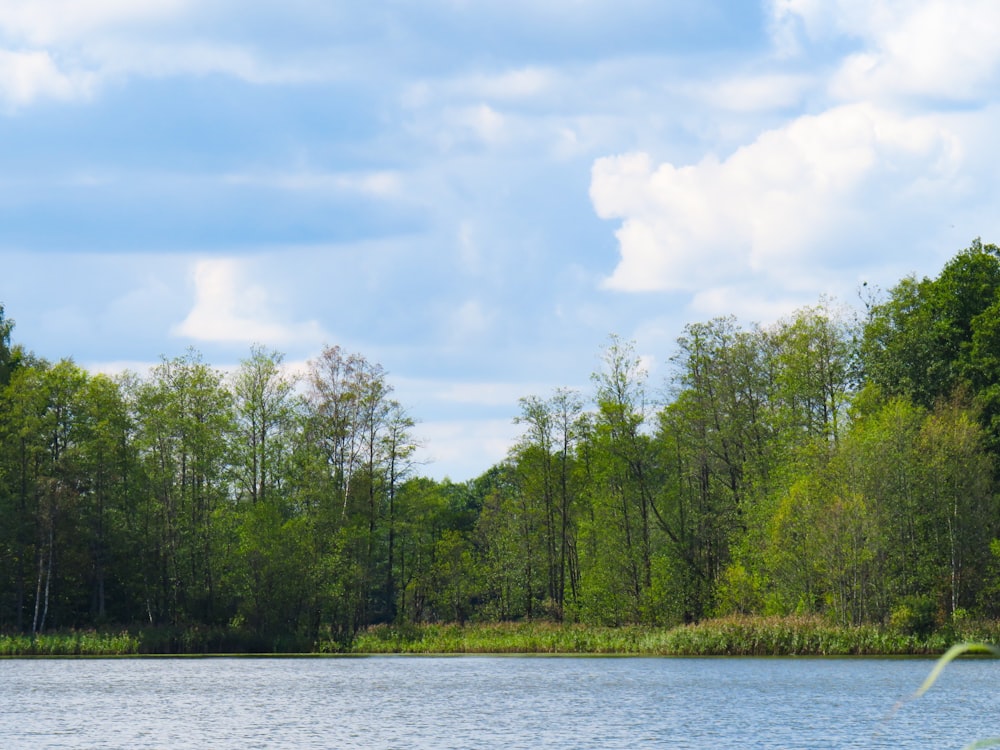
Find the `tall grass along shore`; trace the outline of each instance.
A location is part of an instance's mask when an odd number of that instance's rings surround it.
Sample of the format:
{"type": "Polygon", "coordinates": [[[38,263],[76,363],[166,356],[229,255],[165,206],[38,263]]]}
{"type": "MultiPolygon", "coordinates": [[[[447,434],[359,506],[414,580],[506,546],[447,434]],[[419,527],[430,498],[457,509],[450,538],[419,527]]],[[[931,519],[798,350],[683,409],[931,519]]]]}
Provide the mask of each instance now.
{"type": "Polygon", "coordinates": [[[268,638],[232,629],[145,629],[112,633],[74,631],[41,635],[0,635],[0,657],[45,656],[115,656],[149,654],[302,653],[329,654],[583,654],[671,656],[912,655],[940,655],[953,644],[966,641],[1000,643],[1000,622],[967,623],[938,630],[928,635],[908,634],[889,627],[833,625],[818,618],[790,617],[727,617],[671,628],[644,626],[607,627],[534,622],[472,624],[378,625],[357,633],[348,641],[329,639],[314,641],[288,637],[268,638]]]}
{"type": "MultiPolygon", "coordinates": [[[[969,625],[960,631],[943,629],[927,636],[906,634],[884,627],[831,625],[818,618],[784,618],[728,617],[668,629],[645,626],[603,627],[538,623],[513,623],[468,625],[376,626],[358,634],[346,650],[351,653],[607,654],[676,656],[907,655],[940,654],[955,642],[966,640],[996,640],[1000,635],[1000,623],[969,625]]],[[[319,651],[338,651],[336,643],[320,643],[319,651]]]]}
{"type": "Polygon", "coordinates": [[[35,635],[0,635],[0,657],[21,656],[109,656],[132,655],[139,653],[139,639],[127,632],[111,633],[98,633],[94,631],[71,631],[67,632],[35,635]]]}

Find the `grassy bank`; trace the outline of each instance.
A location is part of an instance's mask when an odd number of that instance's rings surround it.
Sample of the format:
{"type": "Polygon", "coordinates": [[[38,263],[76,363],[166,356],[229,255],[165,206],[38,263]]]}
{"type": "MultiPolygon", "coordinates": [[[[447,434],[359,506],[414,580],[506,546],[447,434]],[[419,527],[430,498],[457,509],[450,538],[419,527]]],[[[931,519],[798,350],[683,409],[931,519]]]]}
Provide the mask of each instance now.
{"type": "Polygon", "coordinates": [[[310,653],[314,648],[314,641],[293,636],[266,637],[245,629],[221,627],[201,627],[179,628],[156,627],[117,632],[67,631],[35,635],[0,635],[0,657],[27,656],[102,656],[297,653],[310,653]]]}
{"type": "Polygon", "coordinates": [[[139,653],[139,639],[126,632],[114,633],[99,633],[92,631],[73,631],[60,633],[32,635],[0,635],[0,656],[97,656],[130,655],[139,653]]]}
{"type": "Polygon", "coordinates": [[[942,653],[953,643],[969,640],[996,642],[1000,639],[1000,623],[970,624],[960,629],[942,630],[927,636],[908,634],[877,626],[846,627],[829,624],[818,618],[799,618],[728,617],[675,628],[658,628],[642,626],[604,627],[542,623],[508,623],[467,625],[377,626],[358,634],[347,650],[331,643],[319,644],[319,650],[374,654],[394,653],[537,654],[602,654],[688,656],[730,655],[917,655],[942,653]]]}
{"type": "Polygon", "coordinates": [[[0,634],[0,656],[100,656],[154,654],[338,653],[357,654],[584,654],[681,656],[740,655],[744,656],[785,655],[933,655],[945,652],[951,644],[968,641],[1000,643],[1000,622],[964,623],[922,637],[879,626],[842,627],[814,618],[728,617],[672,628],[641,626],[606,627],[538,622],[509,623],[376,626],[358,633],[350,643],[328,640],[315,642],[293,637],[266,638],[244,630],[227,628],[141,629],[134,632],[105,633],[75,631],[34,636],[0,634]]]}

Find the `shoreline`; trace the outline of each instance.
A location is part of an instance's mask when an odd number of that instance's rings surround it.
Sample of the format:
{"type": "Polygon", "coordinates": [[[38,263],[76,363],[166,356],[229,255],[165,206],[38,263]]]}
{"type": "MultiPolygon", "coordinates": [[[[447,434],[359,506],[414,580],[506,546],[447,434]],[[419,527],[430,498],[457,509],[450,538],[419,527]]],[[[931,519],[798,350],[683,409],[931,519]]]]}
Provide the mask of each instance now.
{"type": "Polygon", "coordinates": [[[939,656],[954,644],[966,642],[1000,642],[1000,622],[950,624],[927,634],[905,633],[881,625],[846,626],[830,624],[818,618],[788,617],[726,617],[673,627],[638,625],[606,626],[568,624],[540,621],[496,623],[377,625],[358,632],[347,642],[330,638],[311,640],[286,635],[269,637],[228,628],[152,629],[121,630],[113,632],[77,631],[38,635],[0,635],[0,657],[260,656],[473,655],[660,656],[694,657],[713,656],[939,656]]]}

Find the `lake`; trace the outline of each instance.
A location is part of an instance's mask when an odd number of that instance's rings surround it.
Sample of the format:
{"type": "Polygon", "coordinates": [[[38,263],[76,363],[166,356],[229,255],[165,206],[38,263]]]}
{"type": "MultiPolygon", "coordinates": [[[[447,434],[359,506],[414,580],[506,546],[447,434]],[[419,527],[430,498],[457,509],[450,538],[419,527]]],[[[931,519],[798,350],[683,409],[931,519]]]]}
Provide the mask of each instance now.
{"type": "Polygon", "coordinates": [[[918,687],[934,664],[924,659],[471,657],[24,659],[0,660],[0,748],[435,748],[934,748],[960,748],[974,739],[1000,735],[1000,661],[965,659],[951,665],[928,695],[892,708],[918,687]]]}

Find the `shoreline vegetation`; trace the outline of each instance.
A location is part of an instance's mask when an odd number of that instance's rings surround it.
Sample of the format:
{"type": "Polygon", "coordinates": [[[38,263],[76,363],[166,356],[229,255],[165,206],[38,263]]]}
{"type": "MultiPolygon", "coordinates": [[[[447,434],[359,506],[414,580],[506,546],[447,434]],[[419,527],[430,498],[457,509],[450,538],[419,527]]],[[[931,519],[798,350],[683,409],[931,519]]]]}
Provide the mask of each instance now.
{"type": "Polygon", "coordinates": [[[975,241],[932,279],[906,278],[890,291],[863,297],[864,311],[825,300],[764,326],[726,317],[686,325],[673,353],[647,354],[612,333],[586,391],[558,387],[548,396],[524,395],[512,420],[520,428],[504,459],[464,483],[422,476],[416,421],[397,400],[383,366],[329,344],[296,375],[285,366],[283,354],[256,344],[234,370],[214,369],[195,348],[139,373],[93,374],[66,358],[54,364],[11,342],[12,322],[0,307],[0,629],[0,654],[417,653],[796,654],[932,654],[962,640],[997,642],[1000,620],[1000,247],[975,241]],[[661,386],[650,383],[647,362],[665,364],[661,386]],[[972,623],[998,623],[982,632],[972,623]]]}
{"type": "Polygon", "coordinates": [[[295,637],[266,638],[237,629],[225,628],[184,630],[151,628],[120,632],[76,631],[37,635],[0,635],[0,657],[71,656],[132,656],[288,654],[305,655],[475,654],[486,655],[520,655],[744,656],[939,656],[959,642],[1000,642],[1000,622],[971,622],[948,626],[928,634],[906,633],[894,628],[874,625],[839,626],[811,617],[742,617],[730,616],[672,628],[643,625],[596,626],[539,621],[511,623],[375,625],[357,633],[349,640],[323,639],[311,642],[295,637]]]}

